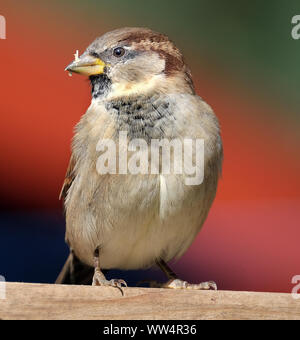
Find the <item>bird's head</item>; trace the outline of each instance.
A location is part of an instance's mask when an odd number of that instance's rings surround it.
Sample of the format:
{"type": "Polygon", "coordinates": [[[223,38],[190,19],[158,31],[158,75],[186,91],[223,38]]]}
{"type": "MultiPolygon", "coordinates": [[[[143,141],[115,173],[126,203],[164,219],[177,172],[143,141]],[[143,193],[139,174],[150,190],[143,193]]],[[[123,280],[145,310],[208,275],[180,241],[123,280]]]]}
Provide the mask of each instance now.
{"type": "Polygon", "coordinates": [[[88,76],[91,81],[93,98],[109,98],[114,99],[137,95],[146,95],[157,92],[160,93],[172,93],[176,92],[189,93],[194,93],[194,89],[190,72],[185,63],[181,52],[167,36],[145,28],[124,28],[109,32],[98,38],[93,42],[81,56],[76,58],[66,69],[68,71],[88,76]]]}

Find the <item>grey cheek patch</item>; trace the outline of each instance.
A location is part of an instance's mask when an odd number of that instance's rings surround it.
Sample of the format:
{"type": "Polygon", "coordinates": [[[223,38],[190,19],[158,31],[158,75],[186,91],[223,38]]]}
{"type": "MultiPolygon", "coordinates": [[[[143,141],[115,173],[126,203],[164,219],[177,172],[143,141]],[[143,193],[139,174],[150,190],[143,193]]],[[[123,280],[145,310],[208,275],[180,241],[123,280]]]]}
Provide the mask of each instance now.
{"type": "Polygon", "coordinates": [[[141,54],[141,52],[133,50],[129,50],[129,52],[128,50],[124,57],[124,60],[128,60],[133,59],[137,56],[141,54]]]}

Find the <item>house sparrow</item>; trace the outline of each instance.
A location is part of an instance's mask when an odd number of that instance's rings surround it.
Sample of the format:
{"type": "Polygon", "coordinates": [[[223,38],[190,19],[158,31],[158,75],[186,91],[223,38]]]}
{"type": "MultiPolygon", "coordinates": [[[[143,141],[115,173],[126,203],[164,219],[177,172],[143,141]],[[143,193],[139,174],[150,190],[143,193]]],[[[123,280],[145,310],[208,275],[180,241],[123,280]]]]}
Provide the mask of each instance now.
{"type": "MultiPolygon", "coordinates": [[[[120,288],[127,283],[122,280],[106,280],[103,269],[121,269],[125,270],[147,268],[157,264],[165,273],[170,281],[161,285],[152,281],[151,285],[169,288],[205,289],[216,288],[216,284],[211,281],[198,284],[190,284],[177,278],[173,271],[168,267],[167,262],[183,255],[195,238],[204,223],[215,196],[222,163],[223,152],[218,121],[213,111],[195,92],[191,74],[180,51],[167,36],[145,28],[122,28],[105,34],[94,41],[80,57],[76,54],[75,59],[65,70],[89,77],[92,89],[92,100],[90,106],[77,125],[72,146],[72,155],[61,194],[64,199],[66,218],[66,241],[70,247],[71,254],[57,282],[65,282],[68,274],[72,283],[78,283],[78,273],[82,271],[81,280],[87,274],[89,266],[94,267],[93,276],[93,285],[106,285],[120,288]],[[183,140],[187,138],[204,140],[204,178],[200,185],[186,185],[187,174],[178,174],[173,171],[169,174],[163,174],[161,160],[157,166],[158,173],[153,174],[142,173],[132,174],[100,174],[97,170],[97,160],[99,156],[99,140],[113,140],[118,146],[118,151],[124,153],[130,141],[137,138],[143,139],[149,148],[153,139],[183,140]],[[126,133],[128,141],[118,144],[121,131],[126,133]]],[[[173,164],[181,158],[173,154],[172,158],[173,164]]],[[[140,152],[149,152],[147,148],[140,152]]],[[[152,157],[147,153],[148,161],[152,157]]]]}

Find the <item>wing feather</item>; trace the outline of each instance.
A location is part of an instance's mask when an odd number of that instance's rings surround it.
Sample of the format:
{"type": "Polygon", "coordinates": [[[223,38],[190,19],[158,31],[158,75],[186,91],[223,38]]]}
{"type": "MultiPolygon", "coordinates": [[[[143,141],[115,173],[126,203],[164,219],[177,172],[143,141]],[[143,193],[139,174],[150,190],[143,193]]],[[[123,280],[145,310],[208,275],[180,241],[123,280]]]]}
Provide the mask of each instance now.
{"type": "Polygon", "coordinates": [[[73,156],[71,156],[69,164],[67,170],[64,182],[59,196],[59,199],[65,199],[67,195],[68,191],[72,184],[74,180],[75,176],[74,167],[75,169],[75,161],[73,156]]]}

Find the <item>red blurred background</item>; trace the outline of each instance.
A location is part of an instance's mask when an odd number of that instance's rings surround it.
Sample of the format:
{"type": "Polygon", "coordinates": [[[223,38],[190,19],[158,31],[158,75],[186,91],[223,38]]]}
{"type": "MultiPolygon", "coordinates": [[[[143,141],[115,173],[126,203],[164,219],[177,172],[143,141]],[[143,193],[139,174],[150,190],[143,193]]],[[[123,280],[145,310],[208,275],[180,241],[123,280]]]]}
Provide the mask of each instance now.
{"type": "MultiPolygon", "coordinates": [[[[197,91],[214,109],[221,123],[225,155],[223,173],[216,200],[203,229],[185,256],[173,265],[182,277],[193,282],[214,279],[221,289],[273,291],[291,292],[291,278],[300,273],[299,262],[300,214],[299,102],[292,78],[283,77],[285,64],[289,75],[292,61],[289,54],[285,55],[285,63],[266,66],[273,61],[266,60],[263,64],[264,52],[260,37],[265,31],[252,31],[257,25],[257,13],[248,14],[248,24],[241,27],[252,46],[247,52],[243,41],[228,35],[213,35],[218,31],[204,30],[201,23],[193,23],[193,35],[189,30],[189,17],[201,4],[205,5],[201,15],[213,18],[215,8],[206,1],[198,2],[190,1],[190,12],[184,14],[175,0],[173,10],[175,15],[181,12],[182,22],[174,22],[170,16],[165,22],[144,6],[133,0],[131,8],[124,8],[120,1],[105,2],[101,4],[94,2],[65,1],[41,2],[25,1],[21,3],[7,0],[1,3],[0,12],[7,19],[7,40],[0,40],[1,80],[0,94],[1,124],[0,128],[1,182],[0,192],[2,248],[0,267],[9,280],[50,281],[63,262],[66,251],[63,245],[63,229],[58,196],[68,162],[73,128],[90,103],[90,84],[81,77],[68,77],[64,70],[78,48],[81,54],[94,38],[113,28],[124,26],[149,26],[171,36],[185,52],[186,58],[192,69],[197,91]],[[24,260],[18,275],[12,271],[19,252],[26,253],[31,264],[24,260]],[[52,265],[52,274],[47,276],[47,268],[32,259],[45,257],[52,265]],[[59,229],[59,241],[45,237],[51,228],[59,229]],[[40,225],[33,233],[32,223],[40,225]],[[14,249],[18,237],[18,250],[14,249]],[[283,67],[279,75],[277,67],[283,67]],[[45,246],[50,252],[44,253],[45,246]],[[37,243],[44,243],[40,248],[37,243]]],[[[242,9],[236,9],[237,2],[232,1],[233,14],[218,14],[222,20],[214,23],[230,34],[232,21],[240,22],[240,16],[245,14],[242,9]]],[[[286,21],[285,36],[278,37],[283,47],[285,43],[299,55],[300,42],[291,41],[288,15],[277,13],[278,20],[286,21]]],[[[266,38],[266,56],[270,51],[267,45],[279,43],[266,38]]],[[[276,20],[269,14],[270,25],[276,26],[276,20]]],[[[219,0],[214,6],[222,6],[219,0]]]]}

